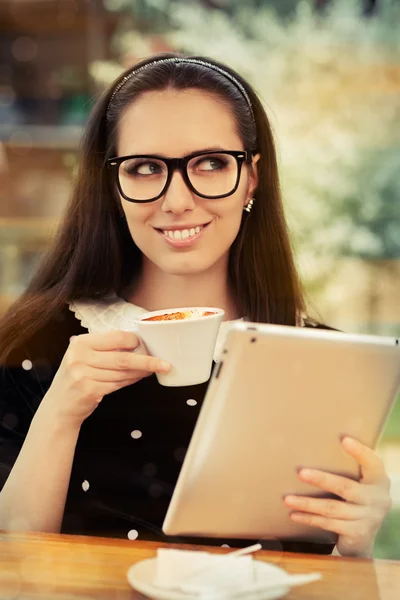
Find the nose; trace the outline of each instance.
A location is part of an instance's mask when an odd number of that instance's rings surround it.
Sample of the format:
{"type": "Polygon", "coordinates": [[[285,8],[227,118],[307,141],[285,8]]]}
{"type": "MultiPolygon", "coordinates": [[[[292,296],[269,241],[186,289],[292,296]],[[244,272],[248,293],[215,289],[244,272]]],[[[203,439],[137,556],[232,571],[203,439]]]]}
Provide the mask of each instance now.
{"type": "Polygon", "coordinates": [[[180,171],[175,171],[172,176],[169,186],[164,194],[161,209],[166,212],[172,212],[179,215],[187,210],[193,210],[195,207],[194,195],[187,186],[180,171]]]}

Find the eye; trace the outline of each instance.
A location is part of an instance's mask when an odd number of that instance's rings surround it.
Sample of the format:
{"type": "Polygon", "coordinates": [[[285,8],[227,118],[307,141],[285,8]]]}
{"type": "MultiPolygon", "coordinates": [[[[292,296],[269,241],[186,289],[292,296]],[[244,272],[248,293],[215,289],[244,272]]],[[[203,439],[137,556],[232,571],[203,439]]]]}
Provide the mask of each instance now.
{"type": "Polygon", "coordinates": [[[159,174],[162,170],[161,166],[158,164],[151,162],[145,162],[140,164],[136,166],[135,172],[140,175],[150,175],[159,174]]]}
{"type": "Polygon", "coordinates": [[[158,175],[163,172],[163,166],[157,162],[151,161],[128,160],[123,163],[123,169],[126,174],[132,176],[138,176],[147,177],[153,175],[158,175]]]}
{"type": "Polygon", "coordinates": [[[203,157],[196,162],[195,169],[201,171],[213,171],[220,170],[225,168],[227,164],[226,160],[224,158],[215,156],[207,156],[203,157]]]}

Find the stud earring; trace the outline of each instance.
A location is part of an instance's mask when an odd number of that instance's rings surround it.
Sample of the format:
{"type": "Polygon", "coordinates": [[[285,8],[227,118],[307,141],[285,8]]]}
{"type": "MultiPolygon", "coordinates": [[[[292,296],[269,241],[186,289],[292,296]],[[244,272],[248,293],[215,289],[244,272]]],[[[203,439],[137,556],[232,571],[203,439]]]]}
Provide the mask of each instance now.
{"type": "Polygon", "coordinates": [[[248,203],[244,208],[243,210],[249,213],[250,213],[253,207],[255,200],[254,198],[251,198],[248,203]]]}

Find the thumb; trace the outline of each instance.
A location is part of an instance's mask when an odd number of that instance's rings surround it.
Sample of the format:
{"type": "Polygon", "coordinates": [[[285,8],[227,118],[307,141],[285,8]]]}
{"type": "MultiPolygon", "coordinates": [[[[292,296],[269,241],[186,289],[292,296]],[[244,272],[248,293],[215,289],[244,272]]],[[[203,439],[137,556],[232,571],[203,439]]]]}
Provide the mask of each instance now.
{"type": "Polygon", "coordinates": [[[347,436],[342,439],[342,445],[346,451],[354,458],[355,458],[361,467],[362,482],[366,484],[377,484],[386,474],[382,461],[372,449],[351,437],[347,436]]]}

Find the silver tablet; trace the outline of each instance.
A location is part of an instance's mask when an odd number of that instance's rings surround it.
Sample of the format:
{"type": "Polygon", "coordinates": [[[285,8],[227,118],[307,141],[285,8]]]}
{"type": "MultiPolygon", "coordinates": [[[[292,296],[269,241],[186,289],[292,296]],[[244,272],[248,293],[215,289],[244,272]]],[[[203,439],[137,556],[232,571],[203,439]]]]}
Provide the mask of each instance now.
{"type": "Polygon", "coordinates": [[[340,332],[241,322],[233,325],[228,334],[220,362],[215,367],[163,526],[165,534],[227,538],[264,539],[292,539],[319,542],[335,542],[337,535],[316,528],[295,523],[288,518],[289,510],[281,501],[286,494],[328,496],[315,487],[300,481],[296,472],[303,465],[359,479],[358,463],[340,446],[340,436],[347,434],[374,448],[395,399],[400,383],[400,340],[375,336],[345,334],[340,332]]]}

